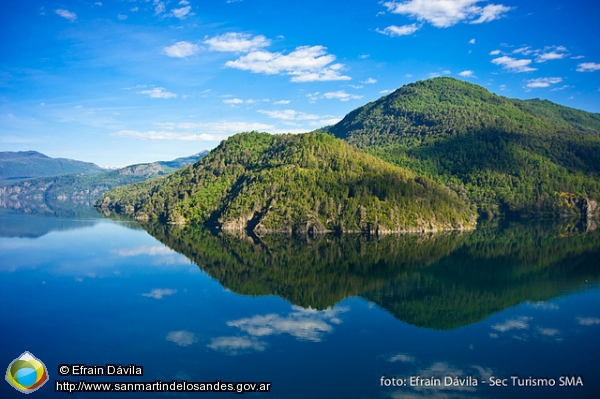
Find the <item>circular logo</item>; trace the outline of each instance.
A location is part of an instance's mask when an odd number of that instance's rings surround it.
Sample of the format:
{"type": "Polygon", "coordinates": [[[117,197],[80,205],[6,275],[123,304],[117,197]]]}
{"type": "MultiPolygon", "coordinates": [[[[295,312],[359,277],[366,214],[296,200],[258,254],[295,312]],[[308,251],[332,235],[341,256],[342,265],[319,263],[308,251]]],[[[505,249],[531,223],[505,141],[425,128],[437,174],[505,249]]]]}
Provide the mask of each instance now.
{"type": "Polygon", "coordinates": [[[38,389],[48,381],[48,376],[46,368],[44,364],[30,353],[26,351],[18,358],[13,361],[8,367],[6,374],[6,381],[16,389],[21,392],[27,394],[35,391],[38,389]]]}

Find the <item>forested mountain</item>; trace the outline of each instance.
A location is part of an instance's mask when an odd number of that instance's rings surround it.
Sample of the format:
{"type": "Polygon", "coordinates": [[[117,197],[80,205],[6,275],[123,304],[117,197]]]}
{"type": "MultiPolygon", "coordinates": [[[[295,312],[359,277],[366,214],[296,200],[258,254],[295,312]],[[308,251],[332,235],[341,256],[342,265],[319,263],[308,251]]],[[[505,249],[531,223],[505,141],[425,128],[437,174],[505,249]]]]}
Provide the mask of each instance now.
{"type": "Polygon", "coordinates": [[[0,152],[0,186],[26,179],[47,176],[54,176],[70,174],[80,174],[91,175],[100,173],[106,170],[92,163],[85,162],[61,158],[52,158],[35,151],[25,151],[23,152],[0,152]]]}
{"type": "Polygon", "coordinates": [[[320,130],[330,133],[385,160],[430,178],[468,196],[483,214],[497,214],[527,216],[557,216],[582,213],[587,218],[600,198],[600,115],[577,110],[540,100],[515,100],[493,94],[483,87],[451,78],[443,77],[418,82],[404,86],[390,94],[353,111],[337,124],[320,130]]]}
{"type": "Polygon", "coordinates": [[[0,188],[0,197],[7,197],[23,199],[95,199],[112,187],[139,182],[158,176],[167,175],[182,167],[195,162],[201,157],[206,155],[207,151],[187,157],[178,158],[174,160],[132,165],[121,168],[92,175],[86,175],[81,173],[47,177],[41,177],[15,183],[0,188]]]}
{"type": "Polygon", "coordinates": [[[198,162],[168,176],[129,186],[114,188],[98,200],[98,206],[140,219],[156,219],[172,223],[191,222],[219,226],[226,230],[263,232],[272,231],[300,232],[347,231],[386,232],[469,228],[475,225],[475,211],[455,193],[431,180],[385,162],[326,134],[274,135],[252,132],[239,134],[231,137],[198,162]]]}

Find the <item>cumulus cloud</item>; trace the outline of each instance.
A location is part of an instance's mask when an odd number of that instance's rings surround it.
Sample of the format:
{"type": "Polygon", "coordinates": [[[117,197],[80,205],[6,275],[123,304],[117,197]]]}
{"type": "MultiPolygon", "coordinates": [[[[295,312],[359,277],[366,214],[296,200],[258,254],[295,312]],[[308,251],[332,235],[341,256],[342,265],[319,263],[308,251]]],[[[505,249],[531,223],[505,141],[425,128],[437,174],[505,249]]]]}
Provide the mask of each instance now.
{"type": "Polygon", "coordinates": [[[459,73],[459,76],[464,77],[474,77],[474,72],[471,70],[466,70],[459,73]]]}
{"type": "Polygon", "coordinates": [[[578,323],[581,325],[585,326],[600,325],[600,318],[590,317],[577,317],[578,323]]]}
{"type": "Polygon", "coordinates": [[[156,246],[141,246],[130,248],[117,250],[116,253],[121,256],[126,257],[145,255],[148,256],[154,256],[169,255],[176,254],[176,252],[162,245],[156,246]]]}
{"type": "Polygon", "coordinates": [[[528,82],[526,86],[528,88],[545,88],[549,87],[554,84],[556,84],[562,82],[562,78],[558,77],[549,77],[547,78],[540,78],[528,80],[528,82]]]}
{"type": "Polygon", "coordinates": [[[503,56],[493,59],[491,62],[502,67],[510,72],[520,73],[524,72],[528,72],[538,70],[529,66],[532,60],[528,59],[517,59],[507,56],[503,56]]]}
{"type": "Polygon", "coordinates": [[[412,356],[406,354],[400,353],[395,355],[390,356],[387,360],[389,362],[414,363],[416,359],[412,356]]]}
{"type": "Polygon", "coordinates": [[[253,37],[248,34],[231,32],[213,37],[204,41],[204,43],[208,45],[210,50],[224,52],[246,52],[255,51],[265,47],[268,47],[272,42],[262,35],[255,36],[253,37]]]}
{"type": "Polygon", "coordinates": [[[397,26],[393,25],[389,26],[382,30],[376,29],[377,32],[383,34],[393,37],[408,35],[410,35],[414,33],[420,29],[420,26],[417,26],[417,24],[410,24],[412,25],[397,26]]]}
{"type": "Polygon", "coordinates": [[[179,58],[184,58],[195,54],[199,51],[199,47],[192,43],[185,41],[181,41],[176,43],[171,46],[164,47],[163,49],[166,55],[170,57],[179,58]]]}
{"type": "Polygon", "coordinates": [[[580,72],[594,72],[600,70],[600,63],[588,62],[586,63],[580,63],[578,66],[577,71],[580,72]]]}
{"type": "Polygon", "coordinates": [[[183,347],[191,345],[197,342],[198,340],[195,335],[191,332],[183,330],[178,331],[173,331],[168,333],[166,340],[176,343],[178,345],[183,347]]]}
{"type": "Polygon", "coordinates": [[[559,335],[560,335],[560,331],[556,329],[538,327],[538,332],[542,335],[549,337],[553,337],[559,335]]]}
{"type": "Polygon", "coordinates": [[[390,1],[382,4],[391,12],[397,14],[407,15],[420,21],[426,21],[439,28],[446,28],[463,21],[467,21],[472,24],[478,24],[495,20],[501,17],[512,8],[499,4],[490,4],[483,7],[476,5],[483,0],[410,0],[402,2],[390,1]]]}
{"type": "Polygon", "coordinates": [[[185,6],[185,7],[173,9],[171,12],[173,16],[179,19],[183,19],[187,16],[192,14],[190,14],[191,8],[191,6],[185,6]]]}
{"type": "Polygon", "coordinates": [[[341,80],[350,80],[351,78],[341,74],[344,66],[338,63],[332,64],[336,57],[327,53],[325,47],[321,46],[300,46],[288,54],[284,54],[279,52],[275,53],[266,51],[253,51],[233,61],[226,62],[225,66],[232,68],[249,71],[253,73],[274,74],[284,74],[292,76],[291,81],[296,82],[330,81],[341,80]]]}
{"type": "Polygon", "coordinates": [[[156,87],[158,88],[154,88],[147,90],[143,90],[137,93],[147,95],[151,98],[157,99],[155,98],[163,99],[174,98],[178,96],[174,93],[169,92],[165,90],[165,89],[161,87],[156,87]]]}
{"type": "Polygon", "coordinates": [[[567,50],[564,46],[550,46],[536,52],[537,54],[536,62],[541,63],[552,60],[562,59],[568,56],[569,54],[567,50]]]}
{"type": "Polygon", "coordinates": [[[493,329],[500,332],[506,332],[514,329],[521,330],[529,329],[529,323],[528,323],[531,319],[531,317],[527,317],[523,316],[515,319],[508,320],[501,324],[496,324],[492,326],[492,330],[493,329]]]}
{"type": "Polygon", "coordinates": [[[499,50],[494,50],[489,53],[491,55],[498,55],[502,52],[499,50]]]}
{"type": "Polygon", "coordinates": [[[131,138],[141,140],[164,140],[187,141],[219,141],[228,137],[233,134],[245,131],[274,131],[274,126],[261,123],[247,122],[207,122],[205,123],[166,123],[158,124],[163,130],[138,131],[134,130],[122,130],[112,135],[117,136],[131,138]]]}
{"type": "Polygon", "coordinates": [[[244,100],[238,98],[235,98],[231,99],[226,99],[222,101],[225,103],[231,105],[236,105],[243,104],[244,102],[244,100]]]}
{"type": "Polygon", "coordinates": [[[360,83],[367,84],[373,84],[377,82],[377,80],[373,78],[369,78],[365,80],[360,83]]]}
{"type": "Polygon", "coordinates": [[[476,42],[476,38],[475,40],[474,38],[470,40],[469,43],[470,44],[475,44],[476,42]]]}
{"type": "Polygon", "coordinates": [[[258,110],[258,112],[266,115],[271,118],[289,121],[310,120],[314,120],[322,118],[319,115],[309,114],[306,113],[288,109],[289,110],[271,110],[273,111],[265,110],[258,110]]]}
{"type": "Polygon", "coordinates": [[[156,299],[161,299],[165,296],[173,295],[173,294],[177,293],[177,290],[167,289],[154,289],[147,293],[143,293],[142,296],[149,297],[156,299]]]}
{"type": "Polygon", "coordinates": [[[338,324],[342,322],[337,315],[348,310],[345,308],[328,309],[324,311],[318,311],[307,309],[303,309],[295,308],[298,310],[285,317],[276,314],[258,315],[248,318],[227,322],[228,326],[236,327],[254,337],[263,337],[272,335],[287,334],[294,336],[297,340],[316,342],[322,341],[324,334],[333,332],[333,328],[332,324],[338,324]]]}
{"type": "Polygon", "coordinates": [[[348,101],[352,99],[360,99],[364,96],[360,95],[356,95],[347,93],[345,91],[341,90],[339,91],[331,92],[327,92],[323,94],[323,97],[327,99],[339,99],[339,100],[344,102],[348,101]]]}
{"type": "Polygon", "coordinates": [[[273,104],[278,105],[286,105],[290,103],[290,100],[279,100],[274,102],[273,103],[273,104]]]}
{"type": "Polygon", "coordinates": [[[156,1],[156,0],[154,1],[155,7],[155,15],[157,15],[162,14],[165,10],[165,4],[162,2],[156,1]]]}
{"type": "Polygon", "coordinates": [[[76,13],[68,11],[69,10],[63,9],[56,9],[55,12],[58,15],[72,22],[76,20],[77,18],[76,13]]]}

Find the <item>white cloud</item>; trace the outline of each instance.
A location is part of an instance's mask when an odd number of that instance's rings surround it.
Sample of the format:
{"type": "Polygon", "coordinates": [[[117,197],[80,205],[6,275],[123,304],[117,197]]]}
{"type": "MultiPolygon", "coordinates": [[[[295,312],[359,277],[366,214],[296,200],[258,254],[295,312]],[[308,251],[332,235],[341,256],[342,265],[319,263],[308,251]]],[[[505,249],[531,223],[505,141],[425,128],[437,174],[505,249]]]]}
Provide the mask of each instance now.
{"type": "Polygon", "coordinates": [[[130,12],[136,12],[140,9],[138,7],[134,7],[130,9],[130,12]]]}
{"type": "Polygon", "coordinates": [[[386,360],[389,362],[396,362],[409,363],[413,363],[415,362],[415,358],[409,355],[400,353],[395,355],[391,356],[386,360]]]}
{"type": "Polygon", "coordinates": [[[178,331],[173,331],[168,333],[166,340],[176,343],[178,345],[183,347],[191,345],[197,342],[198,340],[195,335],[191,332],[183,330],[178,331]]]}
{"type": "Polygon", "coordinates": [[[543,50],[537,52],[538,55],[535,62],[541,63],[552,60],[563,59],[569,55],[568,50],[563,46],[552,46],[544,48],[543,50]]]}
{"type": "Polygon", "coordinates": [[[166,55],[170,57],[179,58],[184,58],[195,54],[199,51],[199,47],[192,43],[185,41],[181,41],[176,43],[171,46],[164,47],[163,49],[166,55]]]}
{"type": "Polygon", "coordinates": [[[338,99],[345,102],[350,100],[353,99],[360,99],[364,96],[360,95],[355,95],[344,92],[346,91],[341,90],[339,91],[331,92],[327,92],[323,94],[323,97],[327,99],[338,99]]]}
{"type": "Polygon", "coordinates": [[[462,77],[474,77],[474,72],[471,70],[467,70],[460,72],[458,75],[462,77]]]}
{"type": "Polygon", "coordinates": [[[248,34],[231,32],[225,34],[213,37],[204,41],[205,44],[209,45],[210,50],[224,52],[246,52],[255,51],[265,47],[268,47],[272,42],[262,35],[252,37],[252,36],[248,34]]]}
{"type": "Polygon", "coordinates": [[[227,326],[236,327],[254,337],[262,337],[283,334],[288,334],[299,340],[305,341],[318,342],[322,341],[324,334],[333,332],[333,326],[330,324],[338,324],[342,321],[336,316],[340,313],[347,311],[347,308],[342,308],[328,309],[324,311],[317,311],[309,309],[302,309],[296,308],[296,312],[291,313],[286,318],[275,314],[259,315],[248,318],[227,322],[227,326]]]}
{"type": "Polygon", "coordinates": [[[581,325],[585,326],[600,325],[600,318],[588,317],[577,317],[578,323],[581,325]]]}
{"type": "Polygon", "coordinates": [[[151,98],[158,98],[162,99],[175,98],[178,96],[174,93],[170,93],[172,92],[165,91],[165,89],[161,87],[151,89],[147,90],[143,90],[137,93],[147,95],[151,98]]]}
{"type": "Polygon", "coordinates": [[[155,15],[158,15],[164,12],[165,10],[165,4],[162,2],[158,2],[155,0],[154,5],[155,3],[155,15]]]}
{"type": "Polygon", "coordinates": [[[538,332],[542,335],[550,337],[553,337],[557,335],[560,335],[560,331],[556,329],[538,327],[538,332]]]}
{"type": "Polygon", "coordinates": [[[231,99],[227,99],[222,101],[225,103],[231,105],[236,105],[243,104],[244,102],[244,100],[238,98],[235,98],[231,99]]]}
{"type": "Polygon", "coordinates": [[[489,53],[491,55],[498,55],[502,52],[499,50],[494,50],[489,53]]]}
{"type": "Polygon", "coordinates": [[[505,56],[492,59],[492,63],[502,66],[505,69],[511,72],[521,73],[522,72],[528,72],[537,70],[536,68],[532,68],[528,66],[532,61],[528,59],[522,59],[518,60],[511,57],[505,56]]]}
{"type": "Polygon", "coordinates": [[[508,320],[502,324],[496,324],[492,326],[492,330],[493,329],[500,332],[506,332],[514,329],[521,330],[528,329],[529,325],[528,323],[532,318],[523,316],[516,319],[508,320]]]}
{"type": "Polygon", "coordinates": [[[275,110],[271,111],[267,110],[258,110],[258,112],[266,115],[271,118],[289,121],[308,120],[314,120],[322,118],[317,115],[309,114],[287,109],[289,110],[275,110]]]}
{"type": "Polygon", "coordinates": [[[475,44],[476,42],[476,38],[475,40],[474,38],[470,40],[469,43],[470,44],[475,44]]]}
{"type": "Polygon", "coordinates": [[[129,17],[126,15],[122,14],[118,14],[117,17],[120,20],[125,20],[129,17]]]}
{"type": "Polygon", "coordinates": [[[68,10],[62,9],[58,9],[54,11],[56,12],[55,13],[64,18],[67,19],[72,22],[76,20],[77,18],[76,14],[73,12],[69,12],[68,10]]]}
{"type": "Polygon", "coordinates": [[[245,131],[270,131],[275,133],[274,126],[260,123],[248,122],[208,122],[204,123],[167,123],[159,124],[164,130],[155,131],[153,130],[144,132],[132,130],[122,130],[112,135],[117,136],[131,138],[141,140],[165,140],[188,141],[219,141],[228,137],[233,134],[245,131]]]}
{"type": "Polygon", "coordinates": [[[265,350],[266,344],[252,337],[244,337],[233,336],[229,337],[220,337],[212,339],[211,343],[206,346],[216,351],[224,352],[230,355],[235,355],[241,352],[246,352],[252,350],[261,352],[265,350]]]}
{"type": "Polygon", "coordinates": [[[408,35],[410,35],[414,33],[420,29],[420,26],[417,26],[417,24],[410,24],[412,25],[397,26],[393,25],[389,26],[382,30],[376,29],[377,32],[383,34],[393,37],[408,35]]]}
{"type": "Polygon", "coordinates": [[[477,24],[492,21],[501,17],[512,8],[502,5],[491,4],[484,7],[476,6],[482,0],[409,0],[404,2],[385,2],[384,5],[391,13],[407,15],[420,21],[426,21],[439,28],[446,28],[454,25],[462,21],[468,21],[473,24],[477,24]]]}
{"type": "Polygon", "coordinates": [[[174,9],[171,11],[173,16],[177,17],[175,18],[183,19],[187,16],[193,14],[190,14],[191,8],[191,6],[185,6],[185,7],[174,9]]]}
{"type": "Polygon", "coordinates": [[[274,105],[286,105],[290,103],[290,100],[281,100],[273,102],[274,105]]]}
{"type": "Polygon", "coordinates": [[[556,84],[562,82],[562,78],[556,77],[550,77],[548,78],[540,78],[528,80],[528,82],[526,86],[528,88],[545,88],[549,87],[553,84],[556,84]]]}
{"type": "Polygon", "coordinates": [[[367,84],[374,84],[378,81],[375,79],[370,77],[364,81],[363,81],[360,83],[367,84]]]}
{"type": "Polygon", "coordinates": [[[265,51],[253,51],[233,61],[226,62],[225,66],[232,68],[249,71],[253,73],[274,74],[284,74],[292,76],[291,81],[296,82],[331,81],[340,80],[349,80],[352,78],[340,74],[344,66],[338,63],[332,64],[336,57],[327,53],[325,47],[321,46],[300,46],[287,55],[265,51]]]}
{"type": "Polygon", "coordinates": [[[132,248],[124,249],[117,250],[116,253],[121,256],[126,257],[143,255],[152,256],[171,255],[177,253],[170,249],[165,246],[159,245],[155,246],[140,246],[132,248]]]}
{"type": "Polygon", "coordinates": [[[165,296],[173,295],[173,294],[177,293],[177,290],[167,289],[154,289],[147,293],[143,293],[142,296],[149,297],[156,299],[161,299],[165,296]]]}
{"type": "Polygon", "coordinates": [[[592,62],[587,62],[589,63],[582,63],[578,65],[577,71],[580,72],[592,72],[600,70],[600,64],[592,62]]]}

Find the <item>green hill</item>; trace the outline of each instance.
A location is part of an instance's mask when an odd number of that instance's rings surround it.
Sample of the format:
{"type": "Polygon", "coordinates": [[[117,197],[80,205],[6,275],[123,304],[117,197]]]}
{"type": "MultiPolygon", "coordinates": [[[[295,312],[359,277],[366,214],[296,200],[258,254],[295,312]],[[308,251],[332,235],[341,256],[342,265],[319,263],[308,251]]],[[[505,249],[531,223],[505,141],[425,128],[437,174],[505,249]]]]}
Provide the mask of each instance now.
{"type": "Polygon", "coordinates": [[[61,158],[52,158],[35,151],[26,151],[24,152],[0,152],[0,186],[27,179],[48,176],[55,176],[69,174],[79,174],[91,175],[100,173],[106,170],[92,163],[85,162],[61,158]]]}
{"type": "Polygon", "coordinates": [[[600,115],[572,109],[541,100],[515,100],[493,94],[483,87],[451,78],[443,77],[409,84],[378,100],[352,111],[338,124],[321,129],[389,162],[427,176],[465,195],[478,206],[480,213],[528,216],[558,216],[581,214],[586,218],[600,198],[600,115]]]}
{"type": "Polygon", "coordinates": [[[110,210],[140,219],[156,219],[172,223],[194,223],[212,225],[235,231],[316,233],[326,231],[359,231],[375,233],[470,228],[474,226],[475,213],[457,194],[431,180],[385,162],[326,134],[276,135],[253,132],[235,135],[223,142],[203,159],[169,176],[111,190],[98,200],[97,205],[105,210],[110,210]]]}

